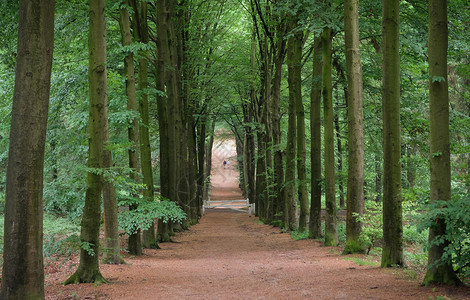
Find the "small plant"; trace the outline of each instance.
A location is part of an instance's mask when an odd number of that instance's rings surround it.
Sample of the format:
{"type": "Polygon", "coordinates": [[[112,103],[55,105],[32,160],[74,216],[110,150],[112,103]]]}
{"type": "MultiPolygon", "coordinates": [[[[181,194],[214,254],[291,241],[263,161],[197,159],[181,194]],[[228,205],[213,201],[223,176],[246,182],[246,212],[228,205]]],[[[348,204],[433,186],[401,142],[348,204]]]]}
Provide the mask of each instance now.
{"type": "Polygon", "coordinates": [[[470,197],[462,185],[457,184],[454,188],[452,199],[448,201],[436,201],[428,205],[429,212],[424,216],[419,229],[423,230],[432,227],[436,219],[444,219],[446,226],[446,233],[440,236],[436,236],[430,243],[430,245],[440,245],[447,241],[449,245],[444,248],[444,253],[441,259],[438,263],[452,263],[456,271],[466,277],[470,277],[470,197]]]}
{"type": "Polygon", "coordinates": [[[381,246],[383,242],[383,230],[382,226],[383,222],[382,205],[379,203],[368,201],[365,204],[365,210],[363,216],[361,217],[356,214],[359,221],[363,223],[362,231],[360,237],[360,241],[367,249],[367,253],[368,255],[373,248],[381,246]]]}
{"type": "Polygon", "coordinates": [[[131,198],[119,200],[119,206],[126,206],[138,204],[134,210],[125,210],[121,211],[118,217],[120,227],[128,234],[135,234],[139,229],[146,230],[151,226],[156,218],[162,219],[165,224],[170,221],[176,223],[181,223],[186,216],[183,210],[174,202],[163,198],[153,201],[146,201],[142,199],[129,197],[131,198]]]}
{"type": "Polygon", "coordinates": [[[302,232],[296,231],[291,231],[290,233],[291,237],[295,240],[299,240],[308,239],[309,233],[307,230],[302,232]]]}
{"type": "Polygon", "coordinates": [[[370,260],[368,260],[356,257],[345,257],[344,260],[351,261],[358,265],[363,266],[378,266],[379,264],[378,262],[370,260]]]}

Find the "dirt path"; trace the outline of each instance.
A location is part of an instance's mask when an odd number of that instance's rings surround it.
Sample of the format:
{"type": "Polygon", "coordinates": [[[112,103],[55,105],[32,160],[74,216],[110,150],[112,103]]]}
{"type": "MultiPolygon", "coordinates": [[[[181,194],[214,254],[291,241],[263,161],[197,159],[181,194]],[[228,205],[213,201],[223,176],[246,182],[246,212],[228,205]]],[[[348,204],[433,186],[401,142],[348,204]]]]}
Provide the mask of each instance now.
{"type": "MultiPolygon", "coordinates": [[[[259,224],[256,218],[250,217],[246,213],[223,209],[212,209],[191,229],[174,237],[175,243],[161,244],[162,250],[146,250],[144,257],[126,257],[127,265],[101,265],[102,274],[110,280],[110,284],[94,287],[89,284],[63,286],[59,285],[73,270],[67,270],[47,278],[46,299],[248,299],[435,299],[439,296],[447,296],[453,299],[470,299],[470,295],[464,291],[439,288],[434,289],[419,287],[418,281],[412,281],[405,279],[404,271],[383,270],[376,266],[359,266],[339,255],[340,249],[335,247],[322,247],[320,242],[311,240],[293,241],[290,236],[271,226],[259,224]],[[396,279],[400,276],[404,279],[396,279]]],[[[241,195],[236,182],[227,174],[229,170],[223,169],[214,172],[212,198],[241,195]]],[[[231,161],[231,177],[237,178],[231,161]]]]}

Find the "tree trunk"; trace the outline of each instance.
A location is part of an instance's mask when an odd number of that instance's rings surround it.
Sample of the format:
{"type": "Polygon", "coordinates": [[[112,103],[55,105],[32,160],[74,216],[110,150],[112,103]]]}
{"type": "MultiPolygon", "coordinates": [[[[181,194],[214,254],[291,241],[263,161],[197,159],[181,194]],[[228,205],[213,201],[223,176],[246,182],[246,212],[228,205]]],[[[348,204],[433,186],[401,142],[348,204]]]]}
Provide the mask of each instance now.
{"type": "MultiPolygon", "coordinates": [[[[447,64],[448,31],[447,24],[447,0],[429,0],[429,29],[428,48],[430,99],[430,151],[431,155],[430,160],[431,183],[430,200],[435,201],[440,200],[451,201],[451,177],[450,154],[449,121],[449,106],[447,64]]],[[[428,261],[428,268],[424,280],[425,285],[440,283],[459,285],[462,283],[454,272],[451,261],[442,261],[445,249],[450,243],[447,239],[438,244],[432,244],[429,250],[428,261]]],[[[446,234],[446,221],[442,218],[437,218],[430,228],[429,233],[429,243],[446,234]]]]}
{"type": "Polygon", "coordinates": [[[214,140],[216,120],[216,115],[213,115],[210,126],[208,136],[209,136],[209,140],[207,144],[206,143],[205,158],[204,177],[205,179],[203,189],[203,200],[208,200],[209,198],[210,188],[211,184],[210,182],[210,178],[212,167],[212,153],[214,140]]]}
{"type": "Polygon", "coordinates": [[[274,154],[274,171],[273,175],[274,189],[274,195],[276,196],[276,200],[273,204],[274,218],[276,220],[282,220],[281,215],[283,215],[285,206],[283,189],[284,175],[283,156],[281,146],[281,119],[280,115],[282,68],[285,57],[286,40],[284,39],[285,25],[279,25],[277,30],[278,38],[274,66],[275,67],[272,90],[273,94],[271,115],[272,117],[272,135],[274,154]]]}
{"type": "Polygon", "coordinates": [[[332,50],[332,32],[331,28],[325,28],[321,34],[322,52],[322,87],[322,91],[324,110],[324,145],[325,181],[325,202],[326,206],[325,227],[325,246],[336,246],[338,243],[338,238],[336,226],[336,211],[335,178],[334,138],[334,120],[332,94],[332,64],[331,60],[332,50]]]}
{"type": "MultiPolygon", "coordinates": [[[[89,143],[88,168],[97,170],[103,169],[103,148],[106,135],[104,131],[107,127],[107,86],[105,24],[105,0],[90,0],[89,26],[89,86],[90,100],[89,123],[88,127],[89,135],[89,143]]],[[[85,202],[81,224],[81,237],[80,262],[77,271],[70,277],[66,280],[64,284],[76,283],[91,283],[99,284],[106,281],[101,274],[99,268],[99,236],[101,213],[101,199],[103,184],[103,176],[96,172],[87,172],[87,186],[85,202]]]]}
{"type": "Polygon", "coordinates": [[[320,37],[316,37],[314,44],[312,83],[310,98],[311,103],[310,118],[311,144],[311,198],[309,226],[309,237],[311,238],[318,239],[322,237],[321,226],[321,168],[321,99],[322,77],[322,65],[321,52],[322,46],[320,37]]]}
{"type": "MultiPolygon", "coordinates": [[[[138,174],[139,170],[139,141],[138,120],[137,115],[131,123],[128,129],[128,139],[133,144],[132,148],[128,150],[129,163],[129,167],[131,170],[130,178],[135,182],[139,182],[139,178],[138,174]]],[[[138,112],[137,103],[136,85],[135,81],[134,66],[134,60],[133,53],[131,51],[125,58],[124,64],[126,75],[126,85],[127,105],[127,109],[136,113],[138,112]]],[[[129,14],[126,8],[120,8],[121,32],[123,46],[129,46],[132,42],[132,38],[130,30],[129,14]]],[[[136,233],[129,235],[128,244],[129,253],[133,255],[142,255],[141,234],[139,228],[136,233]]],[[[136,204],[129,206],[129,209],[135,209],[138,205],[136,204]]],[[[137,195],[133,195],[133,197],[137,197],[137,195]]],[[[136,19],[137,15],[133,18],[136,19]]]]}
{"type": "MultiPolygon", "coordinates": [[[[152,165],[151,151],[149,131],[150,122],[149,121],[149,110],[148,95],[146,91],[148,87],[148,62],[142,52],[138,61],[138,88],[140,92],[140,98],[138,103],[141,122],[138,129],[140,145],[141,167],[144,188],[143,193],[143,197],[144,201],[154,201],[154,189],[152,165]]],[[[143,0],[133,0],[134,18],[134,26],[135,34],[140,42],[144,44],[148,44],[149,38],[147,19],[147,1],[143,0]]],[[[153,222],[150,227],[142,232],[142,247],[147,248],[159,249],[157,242],[153,222]]]]}
{"type": "MultiPolygon", "coordinates": [[[[159,76],[163,82],[167,97],[168,108],[167,112],[168,128],[168,173],[164,175],[168,177],[168,198],[172,201],[177,201],[178,159],[180,154],[179,139],[178,141],[179,131],[180,114],[179,107],[179,98],[177,78],[178,74],[177,70],[178,66],[175,64],[177,53],[175,53],[174,38],[174,27],[173,20],[175,16],[175,3],[171,0],[166,1],[159,1],[157,4],[157,27],[159,58],[162,65],[159,76]]],[[[164,226],[159,226],[161,241],[169,241],[169,237],[166,232],[161,232],[160,230],[166,231],[165,227],[171,224],[160,224],[164,226]]],[[[172,234],[171,225],[168,233],[172,234]]]]}
{"type": "Polygon", "coordinates": [[[43,175],[44,157],[49,98],[54,32],[54,1],[25,1],[21,0],[19,6],[19,18],[16,73],[10,132],[10,140],[8,160],[5,205],[3,264],[3,277],[0,298],[5,300],[12,299],[44,299],[43,234],[43,175]]]}
{"type": "Polygon", "coordinates": [[[307,229],[307,221],[309,213],[309,207],[307,185],[306,162],[305,130],[305,112],[302,98],[301,75],[302,62],[303,38],[303,34],[300,30],[295,36],[296,39],[294,52],[295,50],[293,66],[294,64],[294,82],[295,86],[291,87],[294,89],[296,105],[296,128],[297,132],[296,136],[297,142],[297,165],[298,187],[298,197],[300,206],[299,225],[298,231],[303,232],[307,229]]]}
{"type": "Polygon", "coordinates": [[[358,0],[346,0],[344,10],[346,61],[347,66],[348,94],[347,104],[348,108],[348,176],[347,199],[346,234],[346,244],[343,253],[347,254],[352,253],[360,253],[364,252],[364,246],[360,241],[360,237],[362,224],[358,219],[363,215],[364,207],[364,157],[363,110],[362,73],[359,42],[358,0]]]}
{"type": "Polygon", "coordinates": [[[383,0],[383,25],[382,29],[383,45],[383,121],[384,142],[383,144],[384,160],[384,176],[383,180],[384,186],[383,193],[384,197],[383,202],[383,230],[384,242],[381,267],[400,266],[404,266],[402,228],[401,170],[400,105],[400,70],[399,47],[399,0],[383,0]]]}
{"type": "MultiPolygon", "coordinates": [[[[296,105],[298,101],[297,98],[302,95],[300,89],[301,82],[300,78],[299,65],[297,65],[299,58],[299,43],[301,43],[297,35],[293,35],[288,39],[287,48],[288,82],[289,91],[288,112],[288,127],[286,153],[286,165],[287,165],[285,177],[285,229],[294,231],[297,227],[297,205],[295,195],[296,154],[296,105]]],[[[292,16],[290,22],[290,28],[293,28],[296,24],[296,20],[292,20],[292,16]]]]}
{"type": "MultiPolygon", "coordinates": [[[[339,120],[339,112],[338,110],[334,115],[334,121],[336,134],[337,154],[338,152],[337,159],[337,167],[339,175],[338,178],[339,202],[339,207],[344,209],[345,205],[344,193],[343,174],[343,150],[341,134],[339,120]]],[[[339,104],[339,103],[337,103],[337,107],[339,111],[339,104]]]]}
{"type": "Polygon", "coordinates": [[[197,186],[196,197],[197,201],[198,213],[198,217],[202,217],[201,208],[203,204],[203,200],[205,176],[205,161],[206,151],[205,142],[207,134],[206,135],[207,119],[207,115],[199,116],[198,137],[197,149],[198,148],[197,154],[198,158],[197,159],[198,165],[197,186]]]}

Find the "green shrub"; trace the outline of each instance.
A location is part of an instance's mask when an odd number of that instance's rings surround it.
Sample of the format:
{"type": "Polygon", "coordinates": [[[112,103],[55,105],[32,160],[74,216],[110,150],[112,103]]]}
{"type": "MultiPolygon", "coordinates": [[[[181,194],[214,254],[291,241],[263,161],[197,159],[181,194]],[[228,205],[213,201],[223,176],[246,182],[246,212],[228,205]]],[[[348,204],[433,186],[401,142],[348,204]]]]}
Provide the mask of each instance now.
{"type": "Polygon", "coordinates": [[[383,221],[382,204],[372,201],[366,201],[364,213],[362,217],[358,217],[359,221],[362,222],[362,231],[360,237],[360,241],[367,249],[367,254],[369,254],[372,249],[376,247],[380,247],[383,242],[383,221]]]}
{"type": "Polygon", "coordinates": [[[176,223],[181,223],[186,217],[186,215],[182,209],[174,202],[158,196],[156,201],[146,201],[140,198],[128,197],[130,198],[121,198],[119,201],[119,206],[129,207],[129,205],[138,205],[134,210],[122,210],[119,214],[119,227],[128,234],[132,234],[137,233],[138,229],[145,230],[151,226],[156,218],[162,219],[164,223],[170,221],[176,223]]]}
{"type": "Polygon", "coordinates": [[[439,263],[452,263],[457,272],[462,274],[467,277],[470,277],[470,196],[463,185],[457,184],[453,190],[452,199],[449,201],[436,201],[428,205],[429,212],[423,217],[420,229],[426,229],[432,227],[436,219],[441,218],[445,219],[446,229],[446,234],[442,236],[436,236],[434,240],[430,241],[430,245],[439,245],[448,240],[449,244],[444,250],[444,253],[439,263]]]}
{"type": "Polygon", "coordinates": [[[51,257],[55,255],[61,256],[70,255],[79,249],[80,241],[79,237],[80,231],[80,226],[67,219],[54,216],[49,214],[44,214],[44,236],[43,249],[45,257],[51,257]]]}

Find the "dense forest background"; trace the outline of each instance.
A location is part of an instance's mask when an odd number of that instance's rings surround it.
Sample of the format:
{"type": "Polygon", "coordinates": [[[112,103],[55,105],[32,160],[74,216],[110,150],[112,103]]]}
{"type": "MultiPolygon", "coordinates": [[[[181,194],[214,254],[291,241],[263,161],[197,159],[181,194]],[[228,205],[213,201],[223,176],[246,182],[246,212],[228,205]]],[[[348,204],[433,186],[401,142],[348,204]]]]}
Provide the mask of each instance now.
{"type": "MultiPolygon", "coordinates": [[[[98,251],[98,246],[84,240],[79,231],[84,210],[88,175],[93,173],[112,184],[119,213],[119,231],[129,234],[129,251],[139,254],[142,247],[152,247],[169,240],[174,231],[186,229],[201,217],[201,207],[208,196],[212,145],[216,127],[231,132],[236,139],[240,173],[240,186],[249,200],[256,204],[257,215],[263,221],[286,229],[304,237],[325,238],[325,243],[345,245],[345,250],[381,255],[388,243],[381,224],[387,219],[384,185],[389,172],[384,164],[384,123],[388,107],[384,105],[384,53],[383,9],[381,1],[361,1],[358,12],[358,43],[362,75],[361,108],[356,116],[351,115],[352,102],[356,103],[348,77],[347,57],[345,49],[345,10],[343,1],[198,1],[107,1],[105,6],[107,93],[107,136],[103,150],[110,153],[110,165],[89,166],[89,27],[89,4],[83,0],[57,1],[55,8],[54,46],[44,162],[44,255],[70,251],[77,245],[83,251],[98,251]],[[355,178],[347,174],[352,160],[351,119],[362,117],[363,168],[363,196],[358,198],[357,211],[348,199],[349,182],[355,178]],[[317,203],[327,212],[325,221],[321,222],[317,203]],[[159,218],[158,233],[152,232],[154,219],[159,218]],[[346,222],[336,215],[346,209],[346,222]],[[129,81],[135,82],[133,96],[129,81]]],[[[423,1],[399,0],[399,60],[391,60],[398,68],[399,83],[398,140],[399,177],[394,179],[399,192],[399,208],[395,209],[403,218],[400,238],[404,244],[404,260],[385,262],[385,266],[408,264],[427,266],[428,230],[436,219],[444,219],[447,226],[441,242],[446,241],[443,259],[432,264],[449,263],[462,279],[470,275],[470,11],[469,2],[462,0],[448,1],[448,29],[447,78],[429,75],[429,8],[423,1]],[[430,161],[443,153],[430,151],[430,83],[448,82],[451,183],[451,199],[431,199],[430,161]],[[445,205],[436,200],[448,200],[445,205]]],[[[17,51],[19,4],[14,1],[2,1],[0,25],[0,184],[0,213],[4,211],[10,129],[17,51]]]]}

